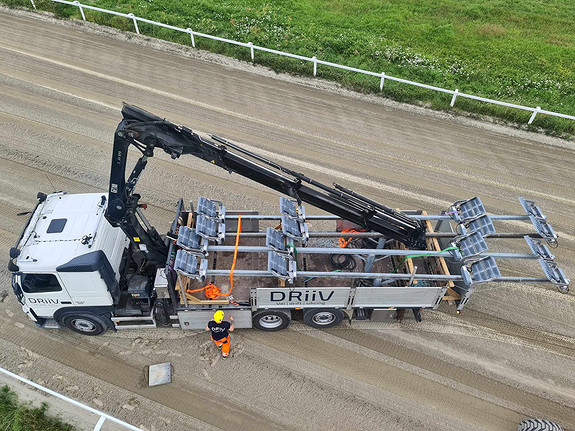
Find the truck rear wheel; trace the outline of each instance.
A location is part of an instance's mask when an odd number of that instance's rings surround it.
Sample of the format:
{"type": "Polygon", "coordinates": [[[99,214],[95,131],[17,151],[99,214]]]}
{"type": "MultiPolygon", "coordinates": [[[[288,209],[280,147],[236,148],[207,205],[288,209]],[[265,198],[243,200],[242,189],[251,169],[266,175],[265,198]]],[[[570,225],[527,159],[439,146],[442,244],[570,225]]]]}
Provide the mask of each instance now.
{"type": "Polygon", "coordinates": [[[62,324],[73,331],[85,335],[94,336],[103,334],[108,328],[105,322],[101,317],[91,314],[85,313],[87,314],[78,314],[66,315],[60,318],[62,324]]]}
{"type": "Polygon", "coordinates": [[[318,329],[327,328],[333,327],[337,325],[342,321],[344,314],[341,310],[337,309],[327,308],[319,308],[317,309],[310,309],[304,311],[303,319],[306,324],[313,327],[318,329]]]}
{"type": "Polygon", "coordinates": [[[269,332],[278,331],[287,328],[291,321],[291,314],[289,310],[285,311],[281,310],[261,310],[256,312],[252,316],[252,323],[254,327],[260,330],[269,332]]]}
{"type": "Polygon", "coordinates": [[[563,428],[559,425],[553,422],[548,420],[538,419],[528,419],[523,421],[519,424],[518,431],[563,431],[563,428]]]}

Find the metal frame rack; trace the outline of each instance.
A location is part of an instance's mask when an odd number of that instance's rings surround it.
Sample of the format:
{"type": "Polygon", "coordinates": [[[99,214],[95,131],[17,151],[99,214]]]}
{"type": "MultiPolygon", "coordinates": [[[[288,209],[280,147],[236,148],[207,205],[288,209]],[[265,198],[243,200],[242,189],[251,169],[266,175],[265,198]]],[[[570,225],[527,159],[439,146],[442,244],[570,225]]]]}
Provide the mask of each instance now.
{"type": "MultiPolygon", "coordinates": [[[[428,215],[419,211],[405,211],[410,217],[424,221],[427,227],[426,237],[428,246],[426,250],[409,250],[404,245],[373,232],[310,231],[308,221],[333,220],[343,224],[340,218],[330,215],[313,216],[305,214],[305,208],[292,199],[280,198],[280,215],[227,214],[222,203],[200,197],[193,221],[179,228],[173,268],[177,274],[201,284],[212,278],[230,276],[230,268],[218,269],[209,256],[230,254],[255,254],[267,257],[267,267],[233,270],[233,277],[269,278],[269,289],[308,288],[304,280],[319,279],[328,279],[327,286],[333,290],[341,287],[343,280],[347,295],[344,304],[347,309],[371,306],[402,308],[437,308],[442,299],[456,301],[458,310],[463,309],[475,289],[486,283],[552,283],[562,292],[568,292],[569,280],[557,266],[548,246],[557,247],[557,236],[536,203],[518,198],[526,213],[522,215],[488,215],[479,197],[457,202],[443,215],[428,215]],[[300,265],[303,258],[315,256],[352,256],[362,262],[358,270],[311,270],[300,265]],[[496,259],[538,260],[545,277],[515,276],[502,275],[496,259]],[[239,233],[240,243],[247,238],[265,238],[265,245],[225,245],[226,223],[235,225],[239,218],[258,223],[257,231],[239,233]],[[489,252],[488,243],[493,238],[519,238],[525,241],[531,253],[513,253],[489,252]],[[367,238],[371,246],[336,247],[316,246],[316,238],[367,238]],[[521,220],[530,221],[535,230],[527,233],[507,232],[497,233],[493,221],[521,220]],[[260,230],[259,222],[264,220],[280,222],[278,226],[260,230]],[[392,271],[378,263],[386,259],[392,263],[392,271]],[[430,224],[436,220],[435,230],[430,224]],[[382,298],[381,293],[391,294],[382,298]]],[[[256,292],[251,293],[249,306],[253,309],[275,306],[256,292]]],[[[181,295],[181,305],[187,308],[193,308],[212,301],[188,301],[189,295],[181,295]]],[[[234,299],[225,298],[219,300],[223,304],[234,304],[234,299]]],[[[251,288],[256,291],[266,291],[266,288],[251,288]]]]}

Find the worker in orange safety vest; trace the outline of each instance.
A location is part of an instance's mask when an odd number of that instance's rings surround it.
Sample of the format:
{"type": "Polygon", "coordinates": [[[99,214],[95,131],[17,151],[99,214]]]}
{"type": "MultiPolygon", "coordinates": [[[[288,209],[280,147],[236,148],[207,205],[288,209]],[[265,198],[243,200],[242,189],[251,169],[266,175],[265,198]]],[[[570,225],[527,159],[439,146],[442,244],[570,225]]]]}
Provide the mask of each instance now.
{"type": "Polygon", "coordinates": [[[222,350],[222,356],[225,360],[229,355],[230,347],[230,339],[229,332],[233,332],[234,330],[233,316],[228,317],[231,322],[224,321],[224,313],[221,309],[214,313],[213,319],[206,326],[205,330],[211,332],[211,338],[218,348],[222,350]]]}

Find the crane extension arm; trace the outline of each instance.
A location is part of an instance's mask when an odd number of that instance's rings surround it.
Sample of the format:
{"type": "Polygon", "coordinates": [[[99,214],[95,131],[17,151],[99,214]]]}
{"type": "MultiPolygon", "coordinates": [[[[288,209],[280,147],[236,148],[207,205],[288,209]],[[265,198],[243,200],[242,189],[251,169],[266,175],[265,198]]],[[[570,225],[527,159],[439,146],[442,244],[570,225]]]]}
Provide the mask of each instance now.
{"type": "Polygon", "coordinates": [[[229,173],[234,172],[294,198],[301,202],[306,202],[335,215],[404,243],[409,247],[425,249],[425,229],[417,220],[362,196],[341,186],[328,187],[301,174],[274,163],[216,136],[212,136],[213,141],[202,138],[188,128],[176,125],[135,106],[125,104],[122,110],[123,118],[116,130],[114,141],[114,153],[110,177],[109,202],[106,217],[113,225],[122,227],[131,238],[138,237],[146,246],[149,252],[167,256],[167,248],[158,233],[144,220],[144,226],[137,222],[139,195],[134,193],[134,188],[149,158],[153,156],[154,149],[160,147],[174,159],[186,154],[190,154],[226,169],[229,173]],[[128,147],[133,144],[143,154],[126,181],[125,175],[128,147]]]}

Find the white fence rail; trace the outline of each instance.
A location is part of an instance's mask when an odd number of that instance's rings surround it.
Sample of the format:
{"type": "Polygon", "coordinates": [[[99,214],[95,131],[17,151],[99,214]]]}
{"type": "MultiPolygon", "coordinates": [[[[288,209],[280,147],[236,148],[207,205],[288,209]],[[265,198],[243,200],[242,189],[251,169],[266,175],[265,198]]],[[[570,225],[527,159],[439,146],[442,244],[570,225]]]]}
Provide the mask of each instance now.
{"type": "Polygon", "coordinates": [[[0,372],[6,375],[29,385],[51,395],[99,416],[99,420],[94,427],[94,431],[100,431],[105,421],[108,420],[122,426],[128,430],[141,431],[141,429],[118,419],[105,413],[85,405],[77,401],[44,387],[5,369],[0,367],[0,372]]]}
{"type": "MultiPolygon", "coordinates": [[[[508,107],[532,112],[527,124],[532,123],[537,114],[544,114],[567,119],[575,120],[575,116],[555,112],[542,109],[538,106],[534,108],[511,103],[504,102],[460,92],[459,89],[452,90],[420,83],[388,75],[383,72],[379,73],[351,67],[318,59],[316,56],[308,57],[276,50],[255,45],[251,42],[241,42],[194,31],[190,28],[183,29],[178,27],[135,16],[133,13],[123,13],[100,8],[94,6],[82,4],[77,0],[73,1],[61,0],[51,0],[51,1],[78,7],[84,22],[86,19],[84,9],[92,10],[113,15],[124,17],[133,21],[136,33],[140,34],[138,22],[146,23],[189,34],[191,39],[192,47],[196,46],[195,37],[201,37],[249,48],[252,61],[254,61],[256,50],[310,62],[313,62],[313,75],[317,76],[317,68],[318,64],[368,75],[380,78],[380,91],[382,91],[386,79],[414,86],[445,93],[452,95],[450,106],[454,106],[457,97],[461,97],[508,107]]],[[[30,0],[35,10],[36,8],[34,0],[30,0]]]]}

